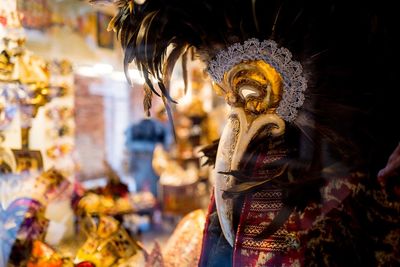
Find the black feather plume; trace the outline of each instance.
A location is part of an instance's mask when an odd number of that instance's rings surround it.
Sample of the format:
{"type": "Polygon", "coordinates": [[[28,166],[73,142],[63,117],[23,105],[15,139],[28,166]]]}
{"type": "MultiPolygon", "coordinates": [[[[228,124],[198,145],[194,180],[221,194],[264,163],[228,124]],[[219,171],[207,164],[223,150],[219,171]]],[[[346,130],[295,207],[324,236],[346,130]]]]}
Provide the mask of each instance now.
{"type": "Polygon", "coordinates": [[[206,162],[202,165],[204,166],[206,165],[215,166],[215,162],[218,148],[219,143],[219,139],[214,141],[210,144],[201,148],[200,152],[203,153],[203,156],[201,156],[206,158],[206,162]]]}

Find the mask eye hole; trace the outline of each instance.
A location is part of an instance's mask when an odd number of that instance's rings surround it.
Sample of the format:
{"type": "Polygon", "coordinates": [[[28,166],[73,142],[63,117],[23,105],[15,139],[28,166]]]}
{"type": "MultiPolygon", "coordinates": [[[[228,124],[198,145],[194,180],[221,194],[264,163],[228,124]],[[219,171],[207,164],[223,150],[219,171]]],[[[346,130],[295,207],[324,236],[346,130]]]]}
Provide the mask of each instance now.
{"type": "Polygon", "coordinates": [[[258,97],[260,95],[258,90],[250,86],[242,86],[244,87],[240,88],[240,93],[243,99],[248,99],[250,97],[258,97]]]}

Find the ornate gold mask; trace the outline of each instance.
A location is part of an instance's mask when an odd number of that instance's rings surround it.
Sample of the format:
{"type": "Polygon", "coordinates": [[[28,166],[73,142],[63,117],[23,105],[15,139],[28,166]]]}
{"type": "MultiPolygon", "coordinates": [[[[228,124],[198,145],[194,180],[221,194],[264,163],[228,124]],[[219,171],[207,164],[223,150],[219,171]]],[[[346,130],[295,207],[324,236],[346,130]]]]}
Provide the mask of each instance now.
{"type": "Polygon", "coordinates": [[[235,184],[234,177],[225,173],[239,170],[243,159],[251,141],[257,136],[277,137],[285,134],[285,121],[292,122],[297,114],[297,108],[301,106],[304,100],[303,91],[305,90],[307,81],[302,75],[302,67],[298,62],[292,61],[290,52],[284,48],[278,48],[275,42],[269,40],[261,42],[255,39],[251,39],[242,44],[235,44],[226,50],[219,53],[214,60],[210,62],[208,70],[215,82],[214,87],[219,94],[224,96],[231,108],[227,123],[222,133],[218,148],[214,172],[215,180],[215,200],[221,226],[227,241],[233,246],[235,236],[232,222],[233,212],[233,200],[223,198],[223,192],[232,188],[235,184]]]}

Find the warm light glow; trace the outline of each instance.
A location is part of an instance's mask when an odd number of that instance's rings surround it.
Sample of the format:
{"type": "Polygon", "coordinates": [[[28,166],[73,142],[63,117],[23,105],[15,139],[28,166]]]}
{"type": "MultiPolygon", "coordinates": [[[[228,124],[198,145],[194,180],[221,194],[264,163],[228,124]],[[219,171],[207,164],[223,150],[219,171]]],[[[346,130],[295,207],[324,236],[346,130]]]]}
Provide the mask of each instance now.
{"type": "Polygon", "coordinates": [[[132,83],[143,84],[145,83],[145,80],[140,71],[136,69],[129,69],[129,75],[132,82],[132,83]]]}
{"type": "Polygon", "coordinates": [[[77,73],[80,75],[90,77],[96,77],[108,75],[112,73],[114,68],[113,67],[112,65],[106,64],[99,64],[101,63],[90,66],[79,66],[77,69],[77,73]]]}
{"type": "MultiPolygon", "coordinates": [[[[123,82],[127,81],[126,77],[123,71],[114,71],[112,66],[108,64],[96,64],[92,66],[79,66],[77,69],[77,74],[88,77],[106,77],[119,82],[123,82]]],[[[142,74],[138,69],[133,68],[128,70],[128,74],[132,84],[142,85],[146,82],[142,74]]],[[[151,78],[153,83],[157,83],[157,80],[155,78],[151,78]]]]}
{"type": "Polygon", "coordinates": [[[103,75],[110,74],[113,72],[113,66],[112,66],[108,64],[95,64],[93,67],[94,71],[99,75],[103,75]]]}
{"type": "MultiPolygon", "coordinates": [[[[132,83],[135,84],[143,85],[145,82],[145,80],[139,70],[135,69],[130,69],[128,72],[130,78],[132,83]]],[[[114,80],[121,82],[127,81],[126,78],[125,73],[121,71],[115,71],[111,73],[111,78],[114,80]]]]}
{"type": "Polygon", "coordinates": [[[146,0],[135,0],[134,2],[139,5],[140,5],[144,4],[146,0]]]}
{"type": "Polygon", "coordinates": [[[82,66],[78,67],[76,71],[77,73],[78,74],[82,76],[91,77],[97,77],[98,75],[94,70],[94,68],[89,66],[82,66]]]}

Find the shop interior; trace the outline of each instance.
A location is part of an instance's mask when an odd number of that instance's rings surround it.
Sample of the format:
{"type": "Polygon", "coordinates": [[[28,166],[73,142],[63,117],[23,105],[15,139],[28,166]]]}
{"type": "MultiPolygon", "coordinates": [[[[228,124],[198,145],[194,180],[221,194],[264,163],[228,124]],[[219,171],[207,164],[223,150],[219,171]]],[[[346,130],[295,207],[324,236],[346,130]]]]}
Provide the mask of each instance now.
{"type": "Polygon", "coordinates": [[[162,261],[165,266],[194,266],[201,248],[201,233],[204,226],[213,180],[209,167],[205,165],[202,149],[218,138],[224,125],[223,119],[227,105],[213,92],[210,80],[204,73],[204,67],[191,50],[187,52],[186,59],[174,69],[170,87],[171,96],[178,104],[171,106],[172,120],[168,118],[168,111],[160,99],[154,95],[151,106],[146,102],[144,80],[138,69],[132,64],[127,72],[131,83],[129,84],[123,69],[122,50],[113,32],[107,30],[107,25],[116,11],[112,6],[93,6],[84,1],[16,0],[0,0],[0,258],[0,266],[162,266],[155,263],[162,261]],[[177,263],[176,251],[181,254],[177,263]]]}
{"type": "Polygon", "coordinates": [[[400,266],[400,156],[397,85],[399,48],[397,22],[398,13],[392,1],[353,2],[349,1],[233,1],[201,0],[197,1],[131,0],[0,0],[0,267],[136,267],[258,266],[400,266]]]}

